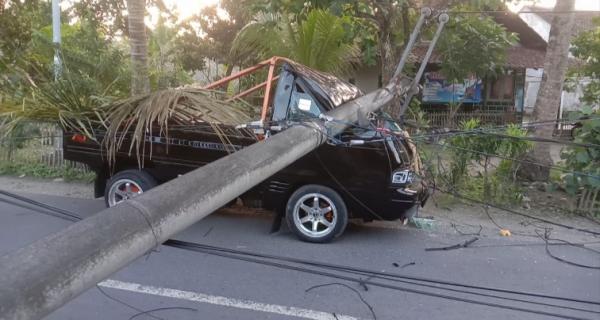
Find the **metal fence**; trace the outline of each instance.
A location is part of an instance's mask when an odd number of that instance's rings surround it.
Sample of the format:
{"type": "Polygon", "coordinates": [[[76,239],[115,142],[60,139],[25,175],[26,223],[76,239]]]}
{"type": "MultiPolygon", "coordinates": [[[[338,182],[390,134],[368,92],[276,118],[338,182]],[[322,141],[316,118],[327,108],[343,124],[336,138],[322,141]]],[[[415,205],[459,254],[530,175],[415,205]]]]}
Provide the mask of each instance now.
{"type": "Polygon", "coordinates": [[[446,128],[457,129],[461,122],[476,118],[481,124],[488,125],[502,125],[510,123],[517,123],[518,118],[516,113],[494,112],[461,112],[453,114],[449,112],[429,112],[425,114],[425,118],[428,122],[430,128],[446,128]]]}
{"type": "Polygon", "coordinates": [[[91,172],[86,165],[76,162],[65,160],[63,156],[63,133],[59,126],[53,124],[35,123],[29,123],[26,130],[21,134],[17,133],[12,134],[0,139],[0,162],[8,163],[27,164],[37,164],[52,168],[72,168],[84,172],[91,172]]]}
{"type": "Polygon", "coordinates": [[[587,189],[583,190],[580,196],[577,206],[578,211],[591,214],[592,216],[600,214],[600,189],[596,188],[597,189],[587,189]]]}

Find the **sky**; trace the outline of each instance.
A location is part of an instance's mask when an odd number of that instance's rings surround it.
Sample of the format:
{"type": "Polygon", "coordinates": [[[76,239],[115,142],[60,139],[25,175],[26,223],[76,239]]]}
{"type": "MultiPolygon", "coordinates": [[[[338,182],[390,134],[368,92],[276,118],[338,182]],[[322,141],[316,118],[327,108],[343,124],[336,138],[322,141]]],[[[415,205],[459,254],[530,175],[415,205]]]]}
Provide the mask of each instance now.
{"type": "MultiPolygon", "coordinates": [[[[176,11],[179,18],[181,20],[185,19],[193,15],[198,13],[204,7],[216,4],[220,1],[218,0],[163,0],[167,7],[172,8],[176,11]]],[[[146,20],[149,25],[155,25],[158,18],[159,13],[157,8],[149,8],[148,12],[150,16],[146,20]]]]}
{"type": "MultiPolygon", "coordinates": [[[[600,11],[600,0],[576,0],[575,5],[575,10],[583,10],[600,11]]],[[[556,0],[537,0],[536,3],[537,6],[547,7],[551,8],[555,6],[556,0]]],[[[530,5],[535,1],[518,1],[518,4],[509,4],[512,11],[518,11],[518,9],[524,5],[530,5]]]]}
{"type": "Polygon", "coordinates": [[[201,8],[218,3],[218,0],[164,0],[165,4],[170,7],[175,6],[179,14],[180,18],[186,18],[194,14],[199,12],[201,8]]]}

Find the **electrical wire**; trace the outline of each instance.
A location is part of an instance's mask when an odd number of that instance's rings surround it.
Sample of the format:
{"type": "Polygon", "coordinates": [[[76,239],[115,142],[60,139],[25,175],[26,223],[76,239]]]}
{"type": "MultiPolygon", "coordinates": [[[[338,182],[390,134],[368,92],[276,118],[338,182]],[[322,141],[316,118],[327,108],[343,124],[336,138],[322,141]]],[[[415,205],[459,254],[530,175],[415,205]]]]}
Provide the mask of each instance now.
{"type": "MultiPolygon", "coordinates": [[[[545,250],[548,255],[552,258],[560,262],[561,262],[574,266],[589,269],[600,270],[600,266],[595,266],[578,263],[562,258],[559,257],[553,254],[550,250],[548,244],[549,230],[548,228],[544,228],[545,232],[544,235],[539,234],[537,229],[535,232],[545,243],[545,250]]],[[[597,252],[593,250],[594,252],[599,253],[597,252]]]]}
{"type": "Polygon", "coordinates": [[[528,136],[518,137],[505,134],[488,132],[485,133],[479,132],[476,134],[487,134],[507,139],[517,140],[521,140],[538,142],[555,143],[569,145],[588,148],[600,148],[600,144],[584,143],[580,143],[571,141],[567,141],[535,136],[528,136]]]}
{"type": "MultiPolygon", "coordinates": [[[[232,249],[218,247],[177,240],[167,240],[163,245],[175,247],[179,248],[186,247],[187,249],[194,248],[193,251],[204,250],[208,252],[222,252],[237,255],[244,255],[254,257],[277,260],[320,267],[366,275],[388,279],[393,278],[431,283],[439,285],[443,285],[461,287],[479,290],[483,290],[501,293],[511,294],[565,301],[581,303],[583,304],[600,305],[600,301],[594,301],[548,295],[530,292],[504,289],[466,284],[449,281],[413,276],[408,276],[397,274],[381,272],[374,270],[365,269],[313,261],[296,258],[291,258],[232,249]]],[[[38,213],[49,214],[47,212],[39,210],[34,210],[38,213]]],[[[423,285],[418,283],[408,282],[412,284],[423,285]]],[[[63,218],[71,221],[68,216],[63,218]]],[[[473,293],[467,291],[462,293],[473,293]]],[[[436,286],[434,287],[440,289],[441,287],[436,286]]],[[[585,309],[581,311],[591,311],[585,309]]]]}
{"type": "Polygon", "coordinates": [[[448,148],[458,150],[464,151],[481,155],[485,156],[489,156],[502,159],[513,161],[521,163],[526,163],[546,168],[558,170],[562,172],[569,173],[573,174],[577,176],[582,176],[589,177],[595,179],[600,179],[600,176],[578,171],[571,170],[563,167],[549,164],[545,164],[528,160],[515,158],[510,157],[497,154],[489,153],[484,152],[472,149],[459,147],[443,143],[431,143],[429,144],[437,145],[448,148]]]}
{"type": "MultiPolygon", "coordinates": [[[[100,286],[96,285],[96,289],[103,295],[107,298],[118,303],[123,305],[133,310],[138,312],[138,314],[142,314],[146,313],[145,311],[130,304],[122,300],[112,296],[102,289],[100,286]]],[[[153,315],[149,313],[147,315],[155,319],[160,320],[165,320],[165,319],[153,315]]]]}
{"type": "MultiPolygon", "coordinates": [[[[181,249],[196,251],[207,254],[249,262],[256,263],[262,265],[267,265],[283,269],[293,270],[300,272],[329,277],[352,282],[359,284],[366,284],[383,288],[423,295],[433,297],[462,302],[487,306],[516,311],[566,319],[589,320],[589,318],[578,317],[565,315],[553,312],[544,311],[529,309],[522,307],[504,305],[492,302],[482,301],[434,292],[428,292],[423,290],[410,288],[362,279],[319,270],[305,268],[286,264],[248,257],[238,256],[221,252],[218,252],[185,246],[180,246],[181,249]]],[[[598,313],[597,311],[589,310],[584,310],[587,312],[598,313]]],[[[563,306],[554,306],[561,309],[563,306]]],[[[179,247],[173,244],[171,246],[179,247]]],[[[529,303],[536,303],[530,301],[529,303]]]]}
{"type": "MultiPolygon", "coordinates": [[[[0,198],[0,201],[18,206],[54,217],[73,222],[81,221],[83,218],[76,214],[67,210],[42,203],[29,198],[23,197],[4,190],[0,190],[0,194],[47,210],[47,211],[38,210],[31,208],[0,198]]],[[[154,309],[145,311],[119,299],[112,296],[103,290],[99,285],[94,286],[99,290],[101,294],[108,298],[129,308],[138,312],[129,319],[135,318],[141,315],[147,315],[158,320],[166,320],[162,318],[152,315],[151,313],[156,311],[172,309],[189,309],[197,311],[197,309],[180,307],[170,307],[154,309]]]]}
{"type": "MultiPolygon", "coordinates": [[[[492,126],[467,130],[452,130],[445,132],[440,132],[416,135],[412,136],[411,139],[416,140],[427,138],[449,136],[477,133],[482,133],[491,132],[499,130],[503,130],[514,124],[506,124],[508,125],[492,126]]],[[[582,122],[589,121],[600,120],[600,117],[590,117],[588,118],[572,120],[565,119],[557,120],[549,120],[525,123],[517,126],[518,128],[525,129],[535,128],[540,126],[553,125],[577,122],[582,122]]],[[[388,119],[396,121],[394,119],[388,118],[388,119]]]]}
{"type": "MultiPolygon", "coordinates": [[[[524,308],[508,306],[488,302],[469,299],[458,298],[451,296],[402,287],[365,281],[361,279],[321,272],[323,275],[345,280],[408,292],[427,295],[470,303],[481,304],[483,305],[539,314],[563,318],[578,319],[586,319],[584,318],[577,318],[549,312],[541,312],[524,308]]],[[[338,266],[338,270],[344,270],[365,275],[375,275],[380,274],[379,279],[397,281],[419,286],[432,287],[437,289],[448,290],[468,294],[475,294],[488,297],[553,307],[586,312],[599,313],[597,311],[532,301],[491,295],[482,293],[468,291],[421,284],[403,280],[394,279],[390,279],[391,276],[402,277],[402,276],[383,273],[370,270],[365,271],[357,270],[353,268],[345,266],[338,266]]],[[[220,248],[206,250],[203,245],[175,240],[168,240],[165,245],[181,248],[194,251],[198,251],[210,254],[232,258],[237,258],[226,252],[232,251],[238,254],[242,251],[220,248]]],[[[449,284],[449,282],[439,281],[435,281],[436,283],[476,288],[487,290],[518,294],[577,302],[582,303],[600,305],[600,302],[588,301],[576,299],[550,296],[531,293],[526,293],[509,290],[482,287],[459,284],[449,284]]],[[[263,264],[271,265],[299,271],[313,273],[313,270],[304,270],[301,268],[262,261],[263,264]]],[[[294,260],[298,263],[303,260],[299,259],[276,257],[281,260],[294,260]]],[[[269,255],[262,255],[254,253],[244,253],[250,256],[266,257],[269,255]]],[[[257,259],[249,259],[241,258],[241,260],[260,263],[257,259]]],[[[313,265],[318,266],[322,266],[327,264],[314,262],[313,265]]],[[[428,279],[422,279],[416,281],[433,281],[428,279]]],[[[305,263],[310,264],[310,262],[304,261],[305,263]]]]}
{"type": "Polygon", "coordinates": [[[305,292],[308,292],[318,288],[322,288],[324,287],[338,285],[336,286],[341,286],[350,290],[354,292],[359,298],[362,302],[364,304],[367,306],[372,315],[374,320],[378,319],[373,308],[364,298],[359,291],[345,284],[335,282],[337,283],[330,283],[312,286],[305,290],[305,292]]]}
{"type": "MultiPolygon", "coordinates": [[[[374,270],[367,269],[307,260],[303,259],[256,253],[247,251],[233,249],[223,248],[195,243],[178,240],[169,240],[164,244],[169,246],[193,248],[210,251],[215,251],[228,253],[282,261],[307,265],[312,266],[319,267],[365,275],[385,279],[397,279],[423,282],[449,286],[461,287],[479,290],[483,290],[501,293],[520,295],[574,302],[596,305],[600,305],[600,301],[591,301],[562,297],[553,296],[521,291],[503,289],[481,286],[471,285],[449,281],[413,276],[409,276],[398,274],[381,272],[374,270]]],[[[407,283],[415,284],[413,281],[407,283]]],[[[440,288],[438,285],[434,288],[440,288]]]]}
{"type": "Polygon", "coordinates": [[[366,205],[346,188],[345,187],[325,165],[316,151],[314,154],[321,166],[334,182],[350,197],[357,203],[375,217],[380,220],[386,220],[381,217],[381,216],[374,212],[371,208],[366,205]]]}
{"type": "Polygon", "coordinates": [[[172,310],[182,310],[193,311],[197,312],[199,310],[198,309],[187,307],[160,307],[162,308],[157,308],[145,311],[141,311],[138,313],[130,317],[129,320],[132,320],[140,316],[145,315],[151,315],[151,313],[159,311],[172,310]]]}
{"type": "Polygon", "coordinates": [[[463,195],[456,192],[437,188],[437,190],[443,193],[449,194],[458,198],[465,200],[482,205],[486,205],[493,208],[529,218],[535,220],[564,228],[594,235],[599,236],[600,232],[587,229],[580,228],[559,223],[546,219],[538,217],[524,213],[511,209],[504,207],[496,205],[472,198],[463,195]]]}
{"type": "Polygon", "coordinates": [[[581,14],[596,13],[600,13],[600,11],[594,10],[566,10],[558,11],[550,10],[546,11],[540,10],[525,10],[516,12],[504,10],[467,10],[463,11],[448,11],[445,13],[452,14],[470,14],[493,13],[514,14],[516,15],[525,13],[544,14],[550,14],[554,15],[559,14],[581,14]]]}
{"type": "Polygon", "coordinates": [[[57,213],[65,216],[68,220],[72,221],[76,221],[81,220],[81,217],[69,211],[59,208],[42,203],[29,198],[23,197],[13,193],[0,189],[0,194],[12,198],[19,200],[23,202],[37,206],[57,213]]]}

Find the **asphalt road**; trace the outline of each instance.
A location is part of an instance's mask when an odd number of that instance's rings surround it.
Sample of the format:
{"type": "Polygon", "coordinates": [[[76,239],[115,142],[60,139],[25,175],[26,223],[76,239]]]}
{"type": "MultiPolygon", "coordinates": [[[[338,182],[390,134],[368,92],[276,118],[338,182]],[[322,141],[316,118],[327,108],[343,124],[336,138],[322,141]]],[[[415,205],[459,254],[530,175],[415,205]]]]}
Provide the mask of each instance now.
{"type": "MultiPolygon", "coordinates": [[[[46,319],[129,319],[140,312],[120,302],[126,303],[140,310],[163,308],[190,308],[160,310],[149,315],[138,315],[134,319],[374,319],[417,319],[553,319],[549,316],[482,305],[367,285],[367,290],[359,284],[312,273],[307,273],[162,246],[157,251],[139,259],[98,286],[112,298],[108,298],[97,288],[91,289],[50,315],[46,319]],[[307,291],[312,286],[332,284],[307,291]],[[374,316],[362,298],[373,308],[374,316]]],[[[600,319],[600,270],[580,268],[557,261],[549,257],[539,239],[511,237],[502,239],[483,237],[469,247],[446,251],[425,251],[425,248],[445,246],[462,242],[472,237],[421,230],[409,227],[398,230],[350,224],[344,235],[333,243],[321,245],[300,242],[286,229],[273,235],[269,234],[271,223],[270,216],[216,213],[178,235],[176,239],[229,248],[299,258],[456,282],[596,301],[595,305],[518,296],[523,299],[595,311],[589,312],[536,305],[444,290],[375,279],[371,280],[426,292],[547,312],[585,319],[600,319]]],[[[29,209],[0,201],[0,256],[68,226],[70,222],[39,214],[29,209]]],[[[88,216],[103,209],[103,201],[38,195],[27,195],[37,200],[88,216]]],[[[567,246],[552,246],[551,250],[558,256],[581,263],[600,265],[600,255],[579,248],[567,246]]],[[[590,248],[600,249],[597,244],[590,248]]]]}

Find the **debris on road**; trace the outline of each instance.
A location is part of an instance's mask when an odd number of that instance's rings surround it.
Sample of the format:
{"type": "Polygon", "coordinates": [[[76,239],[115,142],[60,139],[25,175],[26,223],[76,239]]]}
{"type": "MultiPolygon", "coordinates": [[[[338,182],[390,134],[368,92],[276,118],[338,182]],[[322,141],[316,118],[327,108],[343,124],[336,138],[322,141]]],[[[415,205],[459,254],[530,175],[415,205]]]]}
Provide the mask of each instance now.
{"type": "Polygon", "coordinates": [[[467,240],[462,243],[444,247],[428,248],[425,249],[425,251],[444,251],[456,249],[463,248],[467,247],[479,239],[478,237],[474,237],[468,240],[467,240]]]}
{"type": "Polygon", "coordinates": [[[410,219],[410,221],[416,228],[420,229],[429,230],[433,230],[435,227],[435,220],[430,218],[424,218],[414,217],[410,219]]]}
{"type": "Polygon", "coordinates": [[[397,263],[395,262],[391,264],[395,267],[401,268],[401,269],[411,265],[415,265],[417,263],[413,261],[408,263],[407,263],[401,266],[397,263]]]}

